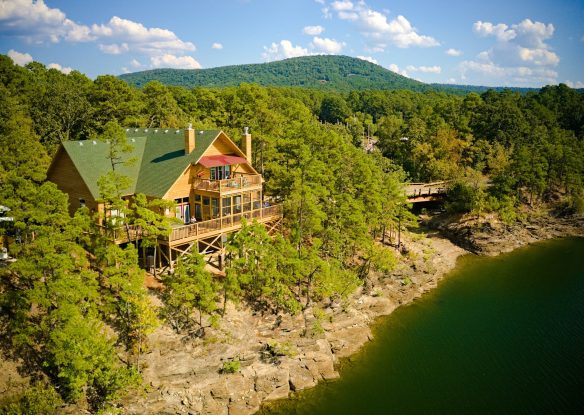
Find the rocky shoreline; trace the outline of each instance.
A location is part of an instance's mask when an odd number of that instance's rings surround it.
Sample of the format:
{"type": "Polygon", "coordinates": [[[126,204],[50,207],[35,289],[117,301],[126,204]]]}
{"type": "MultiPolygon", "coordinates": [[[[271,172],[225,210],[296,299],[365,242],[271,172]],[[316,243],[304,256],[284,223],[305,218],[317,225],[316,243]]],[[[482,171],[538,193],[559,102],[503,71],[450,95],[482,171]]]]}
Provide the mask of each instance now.
{"type": "MultiPolygon", "coordinates": [[[[378,317],[388,315],[401,305],[408,304],[435,287],[440,279],[455,266],[458,257],[469,252],[484,255],[497,255],[540,240],[568,236],[584,236],[584,216],[557,218],[534,214],[528,222],[509,226],[490,218],[441,216],[421,218],[424,230],[401,235],[406,248],[396,269],[387,275],[375,275],[345,303],[334,304],[324,309],[309,308],[297,316],[260,314],[243,306],[230,304],[219,328],[207,330],[203,339],[178,335],[165,325],[149,337],[150,350],[143,358],[145,365],[143,373],[146,389],[119,402],[120,409],[129,414],[183,414],[242,415],[257,412],[262,404],[288,397],[290,393],[313,387],[319,382],[339,378],[336,368],[340,360],[354,354],[372,338],[371,326],[378,317]],[[223,362],[238,361],[241,369],[233,374],[221,373],[223,362]]],[[[68,407],[65,413],[79,413],[79,408],[68,407]]]]}
{"type": "Polygon", "coordinates": [[[497,255],[540,240],[566,236],[584,236],[584,217],[557,218],[534,216],[530,222],[509,226],[487,217],[480,220],[446,217],[435,217],[424,221],[430,231],[405,235],[405,244],[407,251],[396,270],[389,275],[378,275],[372,278],[366,289],[362,288],[352,295],[348,304],[336,304],[320,312],[310,309],[297,316],[256,315],[249,309],[231,306],[219,329],[209,331],[204,339],[183,339],[168,328],[162,328],[150,338],[151,351],[146,357],[145,380],[150,387],[146,394],[123,402],[124,409],[132,414],[195,414],[230,415],[253,414],[264,403],[288,397],[290,393],[315,386],[319,381],[336,379],[339,375],[335,368],[339,360],[355,353],[372,337],[371,326],[376,318],[389,314],[399,306],[411,302],[436,286],[443,275],[454,267],[459,256],[471,252],[483,255],[497,255]],[[242,370],[233,374],[220,374],[223,361],[239,360],[242,370]],[[287,351],[269,361],[262,358],[268,344],[287,351]]]}

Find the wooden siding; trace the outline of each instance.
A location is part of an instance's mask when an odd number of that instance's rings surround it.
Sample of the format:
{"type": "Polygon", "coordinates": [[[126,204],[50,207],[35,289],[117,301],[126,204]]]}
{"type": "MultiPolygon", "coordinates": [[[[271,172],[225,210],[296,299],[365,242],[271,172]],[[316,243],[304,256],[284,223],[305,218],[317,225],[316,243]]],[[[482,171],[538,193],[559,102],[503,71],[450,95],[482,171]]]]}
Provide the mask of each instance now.
{"type": "Polygon", "coordinates": [[[193,169],[190,165],[177,179],[171,188],[167,192],[163,197],[163,199],[172,200],[179,198],[188,197],[190,193],[192,180],[191,173],[193,169]]]}
{"type": "Polygon", "coordinates": [[[47,176],[48,180],[56,184],[58,188],[69,196],[69,212],[72,216],[77,209],[81,208],[80,199],[84,199],[87,207],[92,211],[97,210],[98,206],[73,162],[65,150],[61,146],[48,172],[47,176]]]}

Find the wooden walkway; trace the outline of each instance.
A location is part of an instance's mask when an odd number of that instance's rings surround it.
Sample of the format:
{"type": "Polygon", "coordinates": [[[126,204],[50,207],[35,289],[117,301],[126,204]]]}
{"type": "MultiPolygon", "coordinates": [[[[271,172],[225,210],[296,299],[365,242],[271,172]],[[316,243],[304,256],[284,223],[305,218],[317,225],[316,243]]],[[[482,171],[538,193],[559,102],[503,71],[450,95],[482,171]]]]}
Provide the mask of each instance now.
{"type": "Polygon", "coordinates": [[[408,199],[408,202],[413,203],[427,202],[441,199],[445,196],[449,182],[447,181],[436,181],[438,182],[424,183],[410,183],[406,184],[405,189],[406,195],[408,199]]]}

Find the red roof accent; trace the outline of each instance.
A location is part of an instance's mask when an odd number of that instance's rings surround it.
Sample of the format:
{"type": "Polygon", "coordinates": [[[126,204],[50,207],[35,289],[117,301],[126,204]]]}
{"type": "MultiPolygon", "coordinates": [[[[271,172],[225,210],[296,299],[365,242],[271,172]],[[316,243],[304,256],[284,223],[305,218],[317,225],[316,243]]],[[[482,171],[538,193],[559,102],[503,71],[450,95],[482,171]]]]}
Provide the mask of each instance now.
{"type": "Polygon", "coordinates": [[[230,155],[215,155],[213,156],[206,156],[202,157],[199,161],[200,164],[207,168],[219,166],[241,164],[247,164],[248,162],[246,158],[238,156],[230,155]]]}

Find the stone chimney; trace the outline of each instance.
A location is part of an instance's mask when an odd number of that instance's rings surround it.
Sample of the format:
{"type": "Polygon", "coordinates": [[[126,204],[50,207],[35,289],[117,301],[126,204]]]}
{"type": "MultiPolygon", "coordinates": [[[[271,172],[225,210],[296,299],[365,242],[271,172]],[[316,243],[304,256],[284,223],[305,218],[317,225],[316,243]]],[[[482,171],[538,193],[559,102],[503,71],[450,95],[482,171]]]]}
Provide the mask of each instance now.
{"type": "Polygon", "coordinates": [[[245,127],[244,132],[242,139],[242,144],[241,148],[245,155],[249,163],[251,164],[252,160],[252,141],[251,134],[249,134],[248,129],[250,127],[245,127]]]}
{"type": "Polygon", "coordinates": [[[191,123],[189,123],[188,128],[184,130],[184,144],[185,154],[190,154],[195,148],[195,132],[193,128],[191,123]]]}

